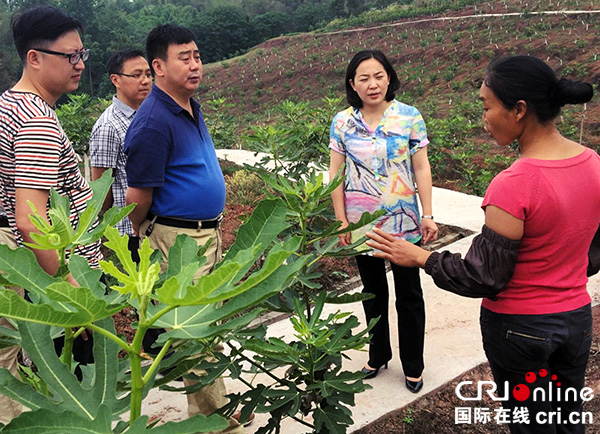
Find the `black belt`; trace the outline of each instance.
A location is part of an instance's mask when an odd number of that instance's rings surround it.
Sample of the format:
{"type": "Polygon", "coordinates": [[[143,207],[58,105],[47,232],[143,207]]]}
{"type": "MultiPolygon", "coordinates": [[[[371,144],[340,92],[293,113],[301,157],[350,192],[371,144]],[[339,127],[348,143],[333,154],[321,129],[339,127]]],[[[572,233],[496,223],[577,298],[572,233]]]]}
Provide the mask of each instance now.
{"type": "Polygon", "coordinates": [[[4,217],[0,217],[0,227],[9,227],[9,223],[8,218],[4,217]]]}
{"type": "Polygon", "coordinates": [[[209,220],[188,220],[166,217],[162,217],[154,215],[150,213],[147,215],[147,219],[156,223],[167,226],[180,228],[195,229],[207,229],[218,228],[223,218],[221,213],[217,218],[209,220]]]}

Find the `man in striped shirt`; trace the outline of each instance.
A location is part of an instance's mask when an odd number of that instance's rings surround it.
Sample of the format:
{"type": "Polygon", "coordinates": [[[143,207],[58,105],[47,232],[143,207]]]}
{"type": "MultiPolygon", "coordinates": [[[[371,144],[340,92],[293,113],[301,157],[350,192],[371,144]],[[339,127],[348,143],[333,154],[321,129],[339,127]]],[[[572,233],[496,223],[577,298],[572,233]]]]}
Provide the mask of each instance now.
{"type": "MultiPolygon", "coordinates": [[[[141,50],[123,50],[112,54],[107,63],[107,67],[111,82],[116,87],[116,93],[111,104],[99,118],[93,127],[89,142],[92,170],[92,179],[99,179],[108,168],[113,169],[114,181],[104,203],[103,212],[114,205],[120,208],[124,207],[127,182],[125,168],[126,156],[123,149],[123,142],[128,128],[137,110],[150,91],[152,80],[149,66],[141,50]]],[[[125,218],[116,226],[121,235],[129,235],[129,241],[128,246],[134,260],[138,262],[139,237],[134,233],[130,219],[125,218]]]]}
{"type": "MultiPolygon", "coordinates": [[[[69,199],[72,225],[76,226],[88,200],[92,197],[92,190],[79,171],[75,153],[58,120],[52,107],[61,95],[77,89],[89,50],[84,50],[79,33],[83,28],[79,21],[50,6],[39,6],[14,15],[11,22],[16,49],[22,61],[23,71],[21,78],[12,89],[5,91],[0,97],[0,204],[5,210],[10,228],[18,245],[23,246],[25,242],[32,242],[31,233],[38,231],[30,220],[31,209],[28,202],[32,203],[40,214],[48,220],[45,210],[49,208],[49,195],[51,187],[69,199]]],[[[40,266],[50,275],[55,275],[59,266],[57,251],[32,249],[40,266]]],[[[74,360],[81,363],[92,363],[92,339],[83,339],[80,335],[74,343],[74,360]]],[[[73,252],[86,258],[91,267],[98,268],[102,258],[99,241],[93,244],[79,247],[73,252]]],[[[20,408],[7,406],[1,409],[3,423],[7,423],[19,414],[20,408]]],[[[0,366],[9,368],[14,359],[2,358],[0,366]]],[[[69,274],[69,280],[73,285],[78,284],[69,274]]]]}
{"type": "MultiPolygon", "coordinates": [[[[69,199],[71,210],[71,222],[73,226],[78,224],[79,216],[85,209],[86,203],[92,196],[92,189],[80,173],[75,153],[52,107],[63,94],[77,89],[89,51],[83,48],[79,32],[83,28],[79,21],[50,6],[39,6],[13,16],[12,24],[15,46],[23,64],[23,75],[13,88],[5,91],[0,97],[0,201],[8,217],[10,227],[19,245],[32,241],[29,233],[38,231],[29,219],[31,212],[28,202],[32,203],[42,216],[49,205],[49,193],[51,188],[69,199]]],[[[48,274],[53,275],[58,269],[59,263],[57,251],[32,249],[38,262],[48,274]]],[[[98,268],[98,262],[102,257],[100,250],[100,242],[80,247],[73,252],[86,258],[91,267],[98,268]]],[[[77,283],[70,277],[71,283],[77,283]]]]}

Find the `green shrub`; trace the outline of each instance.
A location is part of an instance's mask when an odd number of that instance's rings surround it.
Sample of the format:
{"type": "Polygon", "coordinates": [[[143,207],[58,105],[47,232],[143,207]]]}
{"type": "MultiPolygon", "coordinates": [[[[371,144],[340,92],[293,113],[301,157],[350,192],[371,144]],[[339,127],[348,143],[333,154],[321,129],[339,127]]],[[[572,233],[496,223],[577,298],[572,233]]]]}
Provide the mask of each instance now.
{"type": "Polygon", "coordinates": [[[69,138],[72,145],[76,152],[80,154],[86,154],[89,148],[89,139],[92,128],[98,118],[106,108],[110,105],[110,101],[97,98],[93,99],[88,94],[74,95],[76,94],[68,95],[69,102],[60,106],[56,111],[62,127],[69,138]]]}
{"type": "Polygon", "coordinates": [[[227,177],[227,194],[229,202],[245,205],[254,205],[264,198],[264,194],[265,182],[256,174],[246,170],[240,170],[227,177]]]}

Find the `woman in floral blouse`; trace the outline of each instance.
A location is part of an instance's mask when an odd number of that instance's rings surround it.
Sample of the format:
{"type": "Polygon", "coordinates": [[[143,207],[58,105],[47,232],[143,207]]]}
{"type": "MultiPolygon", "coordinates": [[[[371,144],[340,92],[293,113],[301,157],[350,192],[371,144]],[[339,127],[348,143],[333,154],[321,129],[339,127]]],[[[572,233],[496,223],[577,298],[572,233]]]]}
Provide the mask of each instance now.
{"type": "MultiPolygon", "coordinates": [[[[342,168],[347,180],[331,195],[335,213],[343,228],[359,220],[363,212],[387,211],[384,215],[368,226],[339,237],[341,244],[346,245],[358,240],[374,226],[417,245],[437,239],[438,229],[433,219],[431,197],[432,187],[431,172],[427,154],[428,141],[424,122],[419,110],[393,99],[400,84],[394,69],[384,54],[376,50],[366,50],[357,53],[348,65],[345,81],[347,100],[351,106],[334,117],[330,134],[330,176],[335,176],[342,168]],[[416,190],[424,213],[420,215],[416,190]]],[[[394,280],[400,352],[406,387],[416,394],[423,386],[422,374],[424,367],[423,355],[425,320],[424,303],[418,268],[404,267],[391,264],[394,280]]],[[[368,362],[363,369],[367,379],[374,378],[382,367],[392,358],[388,316],[389,299],[385,260],[372,256],[372,250],[367,249],[356,258],[365,293],[375,294],[374,298],[363,302],[367,321],[380,317],[371,332],[368,362]]]]}

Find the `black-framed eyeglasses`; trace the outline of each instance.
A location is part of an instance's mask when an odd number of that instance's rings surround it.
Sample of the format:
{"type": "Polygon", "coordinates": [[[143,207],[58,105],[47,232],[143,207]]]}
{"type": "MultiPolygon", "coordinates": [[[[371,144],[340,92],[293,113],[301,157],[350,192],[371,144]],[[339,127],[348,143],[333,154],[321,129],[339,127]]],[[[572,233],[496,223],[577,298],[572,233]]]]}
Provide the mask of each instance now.
{"type": "Polygon", "coordinates": [[[152,79],[152,76],[150,72],[146,73],[136,73],[134,74],[118,73],[119,72],[115,73],[114,74],[128,77],[136,79],[134,80],[139,80],[143,77],[152,79]]]}
{"type": "Polygon", "coordinates": [[[33,50],[42,52],[47,54],[56,55],[68,58],[69,64],[75,65],[81,60],[85,62],[89,57],[90,51],[89,49],[85,49],[79,52],[73,53],[67,53],[59,52],[51,50],[39,48],[32,48],[33,50]]]}

